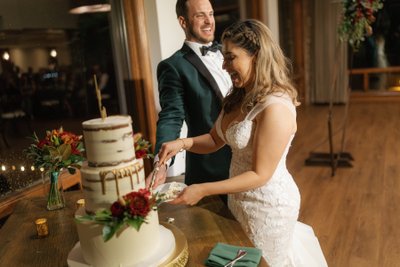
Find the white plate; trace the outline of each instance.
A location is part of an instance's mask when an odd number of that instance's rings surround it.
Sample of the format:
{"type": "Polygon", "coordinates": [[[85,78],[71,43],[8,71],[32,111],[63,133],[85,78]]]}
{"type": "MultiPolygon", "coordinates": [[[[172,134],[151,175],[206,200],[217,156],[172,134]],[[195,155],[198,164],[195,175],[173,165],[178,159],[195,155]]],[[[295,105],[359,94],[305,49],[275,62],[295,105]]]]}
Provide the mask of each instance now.
{"type": "Polygon", "coordinates": [[[166,183],[158,186],[154,191],[157,195],[157,199],[160,203],[173,200],[174,199],[180,194],[187,185],[183,183],[175,182],[169,182],[171,183],[166,183]]]}

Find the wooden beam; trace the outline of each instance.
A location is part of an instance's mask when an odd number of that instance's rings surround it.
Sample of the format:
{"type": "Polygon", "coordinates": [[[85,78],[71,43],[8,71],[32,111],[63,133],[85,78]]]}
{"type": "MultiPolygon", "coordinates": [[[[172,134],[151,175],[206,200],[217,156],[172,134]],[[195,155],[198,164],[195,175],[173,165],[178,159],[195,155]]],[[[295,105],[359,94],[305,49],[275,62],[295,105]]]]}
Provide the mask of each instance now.
{"type": "MultiPolygon", "coordinates": [[[[136,118],[140,121],[134,121],[135,126],[139,128],[145,139],[149,140],[153,144],[152,149],[154,150],[156,139],[156,114],[154,94],[154,86],[152,80],[152,76],[150,56],[146,23],[144,4],[144,0],[124,0],[124,9],[130,56],[131,73],[133,78],[133,88],[129,88],[135,92],[127,95],[134,96],[134,100],[128,102],[133,102],[135,106],[133,109],[137,114],[136,118]]],[[[145,164],[145,172],[147,176],[152,171],[152,163],[146,159],[145,164]]]]}
{"type": "Polygon", "coordinates": [[[246,3],[247,19],[248,18],[256,19],[261,21],[265,21],[264,14],[264,1],[262,0],[247,0],[246,3]]]}
{"type": "Polygon", "coordinates": [[[149,140],[153,144],[155,144],[156,136],[156,113],[152,77],[148,40],[144,6],[144,0],[124,0],[124,9],[126,21],[126,25],[129,47],[131,72],[133,79],[135,93],[133,94],[135,97],[134,102],[139,113],[139,121],[134,123],[139,125],[139,128],[145,138],[149,140]]]}

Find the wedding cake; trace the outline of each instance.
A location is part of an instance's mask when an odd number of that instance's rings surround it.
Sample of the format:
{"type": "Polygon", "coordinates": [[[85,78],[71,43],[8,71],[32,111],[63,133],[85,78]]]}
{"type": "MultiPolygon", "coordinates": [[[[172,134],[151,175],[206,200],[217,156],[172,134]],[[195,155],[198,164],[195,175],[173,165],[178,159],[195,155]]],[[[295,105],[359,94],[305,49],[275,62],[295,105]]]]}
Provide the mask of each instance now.
{"type": "MultiPolygon", "coordinates": [[[[82,185],[85,202],[85,207],[77,210],[75,217],[84,216],[88,214],[93,214],[100,209],[109,209],[114,202],[131,192],[145,188],[145,180],[143,160],[135,158],[134,141],[131,120],[130,116],[110,116],[103,119],[94,119],[83,122],[83,131],[87,160],[81,168],[82,185]]],[[[118,267],[123,266],[157,266],[168,258],[174,251],[175,242],[173,234],[167,229],[159,224],[157,210],[151,210],[141,225],[139,230],[125,225],[112,236],[108,241],[104,241],[102,235],[103,225],[91,222],[76,222],[80,242],[74,247],[69,256],[68,262],[70,266],[118,267]]]]}

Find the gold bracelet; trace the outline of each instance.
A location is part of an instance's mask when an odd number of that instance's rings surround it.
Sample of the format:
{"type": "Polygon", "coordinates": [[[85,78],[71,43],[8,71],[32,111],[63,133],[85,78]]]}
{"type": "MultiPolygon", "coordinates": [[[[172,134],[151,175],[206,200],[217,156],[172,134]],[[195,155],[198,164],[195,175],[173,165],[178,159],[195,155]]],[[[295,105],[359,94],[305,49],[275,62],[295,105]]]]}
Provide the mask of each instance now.
{"type": "Polygon", "coordinates": [[[186,150],[186,145],[183,139],[179,138],[177,139],[181,141],[182,141],[183,145],[183,147],[178,151],[180,152],[184,152],[182,151],[186,150]]]}

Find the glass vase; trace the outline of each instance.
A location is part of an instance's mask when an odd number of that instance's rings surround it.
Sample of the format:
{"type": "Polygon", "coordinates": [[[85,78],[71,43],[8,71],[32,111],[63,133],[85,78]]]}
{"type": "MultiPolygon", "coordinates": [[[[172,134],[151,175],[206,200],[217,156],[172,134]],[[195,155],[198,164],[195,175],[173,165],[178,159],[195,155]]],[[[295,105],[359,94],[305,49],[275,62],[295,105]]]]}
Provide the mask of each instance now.
{"type": "Polygon", "coordinates": [[[50,187],[48,195],[47,204],[47,209],[50,210],[54,210],[61,209],[65,207],[65,202],[63,194],[63,189],[62,184],[60,180],[60,172],[58,171],[51,171],[49,172],[50,180],[50,187]]]}

